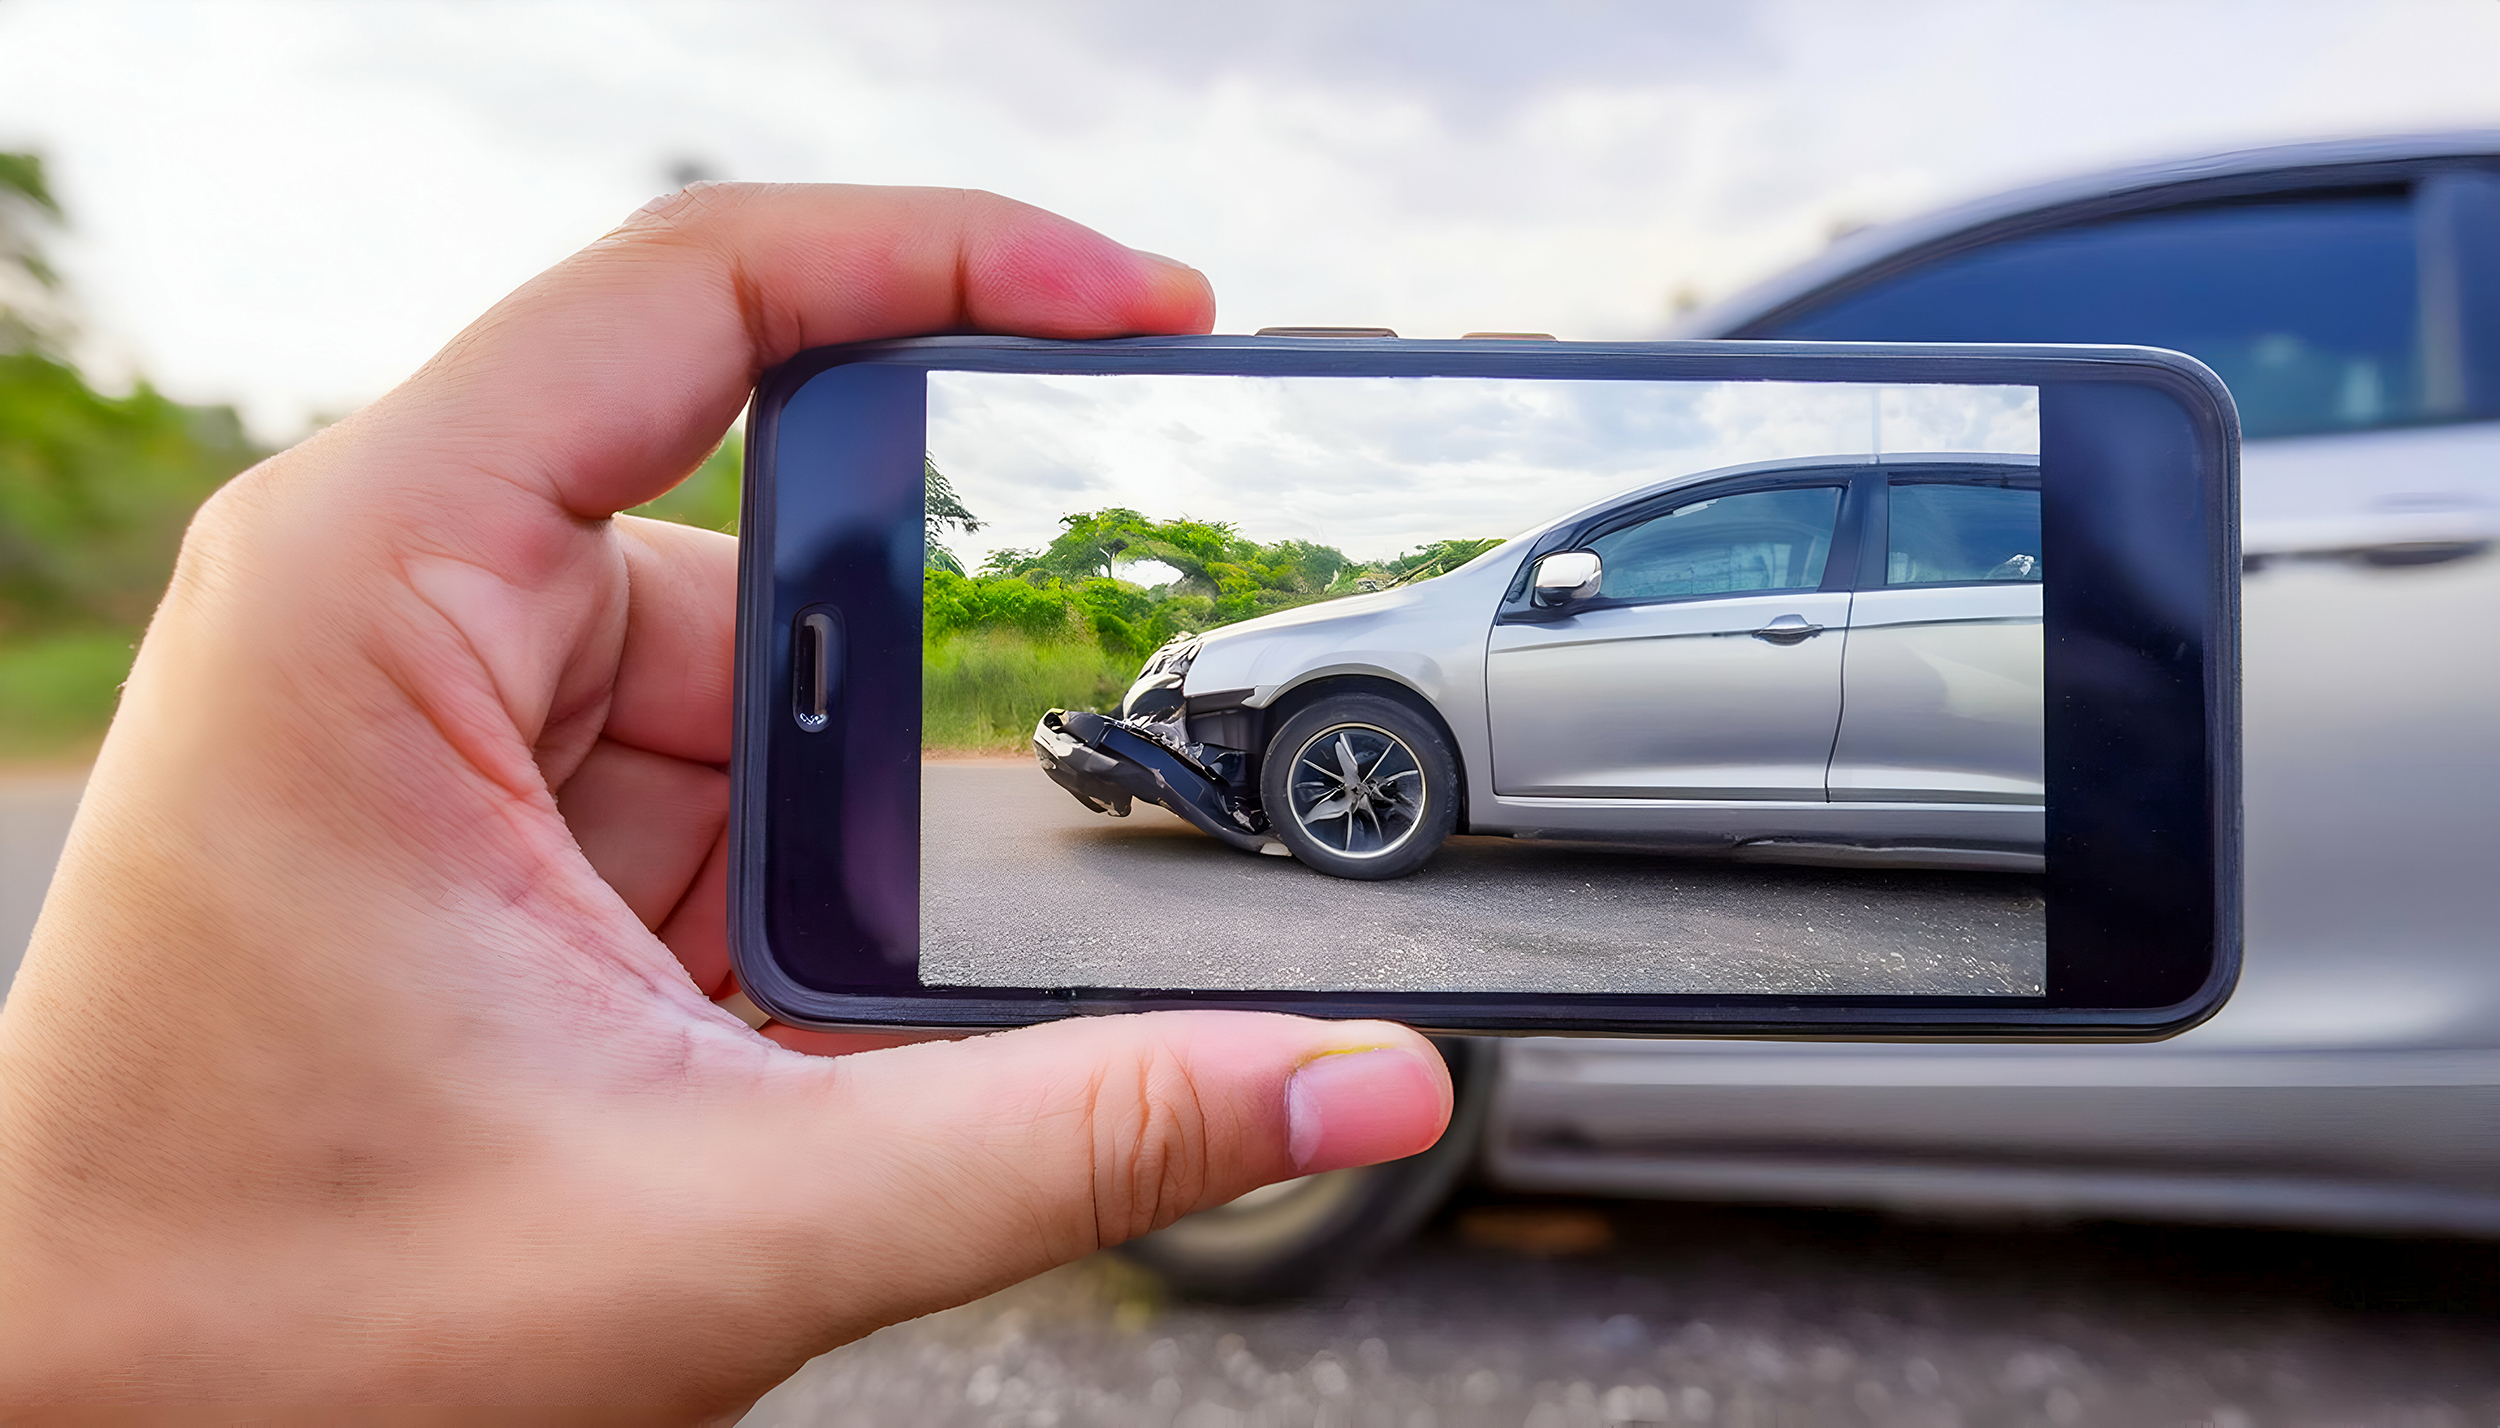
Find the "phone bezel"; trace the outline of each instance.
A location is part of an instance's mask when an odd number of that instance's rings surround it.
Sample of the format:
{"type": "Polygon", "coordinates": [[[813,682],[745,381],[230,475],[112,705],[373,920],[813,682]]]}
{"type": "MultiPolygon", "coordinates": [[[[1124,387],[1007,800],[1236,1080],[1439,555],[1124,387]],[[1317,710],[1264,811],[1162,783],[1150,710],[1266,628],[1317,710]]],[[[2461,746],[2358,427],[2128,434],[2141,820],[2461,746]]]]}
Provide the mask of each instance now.
{"type": "MultiPolygon", "coordinates": [[[[765,375],[750,408],[742,533],[730,848],[731,954],[742,989],[766,1013],[797,1026],[967,1030],[1133,1010],[1216,1007],[1393,1019],[1450,1031],[1915,1039],[2143,1039],[2171,1035],[2213,1014],[2237,980],[2241,943],[2238,723],[2238,424],[2228,391],[2210,369],[2180,354],[2145,348],[1747,342],[1584,343],[1218,336],[1073,343],[992,337],[918,338],[809,351],[765,375]],[[810,493],[844,503],[855,547],[839,569],[866,568],[907,534],[917,552],[927,370],[2007,384],[2040,388],[2045,527],[2065,556],[2049,565],[2049,992],[2044,998],[1350,992],[918,987],[906,960],[877,949],[873,929],[811,939],[798,967],[772,941],[773,888],[833,889],[837,917],[895,900],[894,837],[847,839],[833,853],[773,851],[773,756],[796,736],[776,701],[789,693],[784,641],[757,639],[827,594],[781,568],[784,501],[776,477],[790,402],[816,378],[843,368],[862,391],[846,418],[802,437],[849,468],[810,493]],[[828,952],[883,979],[816,978],[828,952]],[[839,894],[845,884],[878,890],[857,901],[839,894]],[[2097,681],[2106,697],[2076,701],[2097,681]]],[[[900,652],[901,604],[909,604],[911,679],[845,684],[865,727],[907,719],[912,751],[907,774],[894,752],[835,760],[836,803],[892,810],[908,777],[912,822],[884,821],[917,855],[918,589],[876,618],[843,608],[850,648],[900,652]]]]}

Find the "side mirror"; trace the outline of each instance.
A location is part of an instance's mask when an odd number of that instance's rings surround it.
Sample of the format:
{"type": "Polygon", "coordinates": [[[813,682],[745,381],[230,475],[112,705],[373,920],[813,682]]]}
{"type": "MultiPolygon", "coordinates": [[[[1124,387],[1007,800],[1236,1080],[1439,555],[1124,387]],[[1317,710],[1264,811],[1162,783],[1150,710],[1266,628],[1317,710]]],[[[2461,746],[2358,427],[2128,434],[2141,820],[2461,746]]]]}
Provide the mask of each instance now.
{"type": "Polygon", "coordinates": [[[1576,550],[1551,553],[1538,560],[1532,579],[1532,604],[1540,608],[1556,608],[1598,596],[1603,578],[1602,560],[1594,551],[1576,550]]]}

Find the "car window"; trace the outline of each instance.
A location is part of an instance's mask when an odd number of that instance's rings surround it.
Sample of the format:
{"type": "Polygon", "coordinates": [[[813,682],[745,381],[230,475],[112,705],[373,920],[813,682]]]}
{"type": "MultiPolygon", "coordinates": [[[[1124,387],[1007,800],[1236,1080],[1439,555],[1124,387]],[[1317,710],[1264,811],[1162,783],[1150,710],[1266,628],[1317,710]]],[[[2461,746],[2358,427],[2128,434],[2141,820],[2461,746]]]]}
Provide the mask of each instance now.
{"type": "Polygon", "coordinates": [[[1838,487],[1799,487],[1731,494],[1689,503],[1587,542],[1603,561],[1601,598],[1654,600],[1749,592],[1815,588],[1821,584],[1841,493],[1838,487]]]}
{"type": "Polygon", "coordinates": [[[1890,487],[1885,584],[1898,585],[2002,581],[2035,582],[2041,581],[2040,498],[2038,490],[1989,485],[1894,481],[1890,487]]]}
{"type": "Polygon", "coordinates": [[[2132,343],[2183,350],[2212,366],[2231,387],[2249,438],[2382,426],[2431,416],[2420,373],[2415,233],[2411,201],[2400,195],[2320,198],[2171,211],[2015,238],[1942,259],[1742,335],[1827,340],[2132,343]]]}

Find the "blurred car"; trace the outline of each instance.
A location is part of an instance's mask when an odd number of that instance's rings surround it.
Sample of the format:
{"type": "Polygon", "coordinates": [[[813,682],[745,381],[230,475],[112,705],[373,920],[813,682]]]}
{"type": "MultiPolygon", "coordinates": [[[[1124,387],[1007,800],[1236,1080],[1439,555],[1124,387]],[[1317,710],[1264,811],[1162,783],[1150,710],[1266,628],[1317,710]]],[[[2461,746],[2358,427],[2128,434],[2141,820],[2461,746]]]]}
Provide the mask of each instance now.
{"type": "Polygon", "coordinates": [[[1174,642],[1151,657],[1116,719],[1052,710],[1033,740],[1041,767],[1091,809],[1124,816],[1137,798],[1163,805],[1223,840],[1254,850],[1270,834],[1314,870],[1354,879],[1392,879],[1418,869],[1453,831],[1613,841],[1778,860],[2039,871],[2044,843],[2040,503],[2036,457],[1945,453],[1759,462],[1659,481],[1561,517],[1426,582],[1279,612],[1174,642]],[[1938,659],[1973,675],[1949,688],[1931,673],[1938,659]],[[1855,536],[1884,531],[1880,552],[1855,536]]]}
{"type": "Polygon", "coordinates": [[[2167,1042],[2125,1047],[1834,1045],[1536,1039],[1465,1044],[1450,1051],[1465,1084],[1459,1122],[1440,1148],[1394,1167],[1296,1182],[1173,1227],[1140,1250],[1183,1284],[1220,1293],[1288,1287],[1404,1234],[1467,1169],[1505,1187],[2029,1217],[2134,1217],[2411,1233],[2500,1235],[2500,634],[2500,132],[2323,143],[2221,155],[2052,183],[1846,238],[1806,265],[1685,322],[1678,337],[2140,343],[2194,353],[2228,380],[2243,415],[2243,650],[2247,943],[2238,992],[2212,1021],[2167,1042]]]}

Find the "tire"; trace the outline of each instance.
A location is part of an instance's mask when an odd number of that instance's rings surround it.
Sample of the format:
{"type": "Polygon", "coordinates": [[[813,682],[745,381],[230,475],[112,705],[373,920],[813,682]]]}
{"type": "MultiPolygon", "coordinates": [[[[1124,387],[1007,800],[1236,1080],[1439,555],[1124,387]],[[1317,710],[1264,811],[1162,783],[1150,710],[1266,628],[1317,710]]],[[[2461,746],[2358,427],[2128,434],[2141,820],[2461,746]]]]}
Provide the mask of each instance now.
{"type": "Polygon", "coordinates": [[[1382,880],[1404,876],[1421,867],[1456,828],[1458,778],[1455,758],[1433,722],[1406,705],[1381,696],[1356,694],[1326,697],[1289,718],[1268,745],[1261,773],[1261,797],[1272,830],[1298,860],[1320,872],[1347,879],[1382,880]]]}
{"type": "Polygon", "coordinates": [[[1119,1253],[1153,1271],[1170,1292],[1183,1298],[1240,1302],[1308,1294],[1358,1270],[1403,1241],[1442,1205],[1473,1162],[1487,1118],[1496,1067],[1496,1045],[1486,1038],[1435,1039],[1454,1078],[1452,1121],[1439,1142],[1415,1156],[1382,1165],[1328,1172],[1264,1187],[1223,1206],[1199,1212],[1120,1248],[1119,1253]]]}

